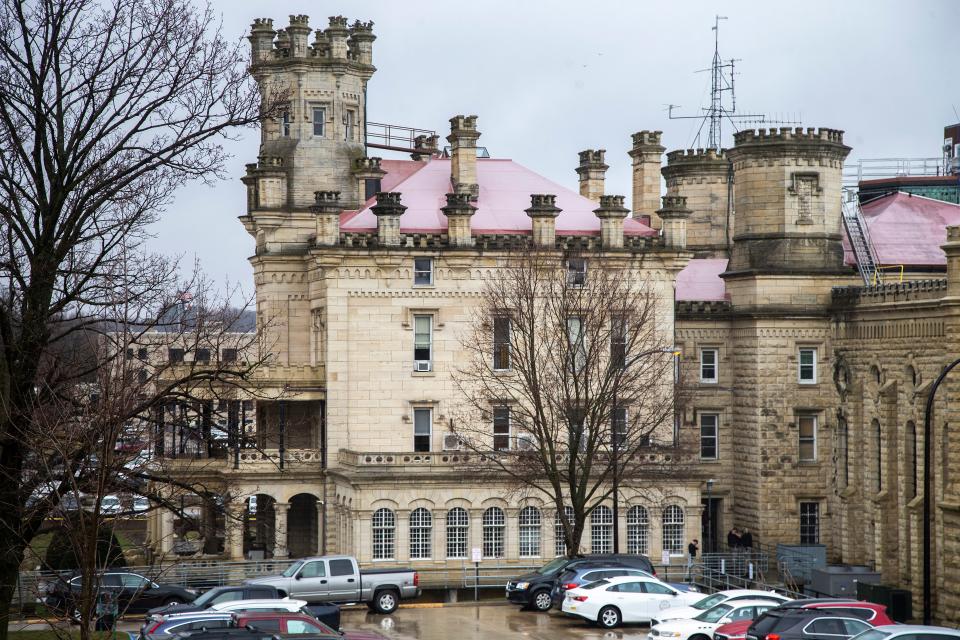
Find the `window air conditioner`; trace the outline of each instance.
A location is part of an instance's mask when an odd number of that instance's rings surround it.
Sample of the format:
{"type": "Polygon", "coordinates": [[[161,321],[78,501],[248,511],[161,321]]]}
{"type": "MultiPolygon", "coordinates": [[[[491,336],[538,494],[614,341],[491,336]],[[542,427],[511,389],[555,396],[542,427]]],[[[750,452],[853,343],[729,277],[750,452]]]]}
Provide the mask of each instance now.
{"type": "Polygon", "coordinates": [[[415,361],[415,371],[420,372],[429,372],[431,368],[430,365],[430,361],[424,361],[415,361]]]}
{"type": "Polygon", "coordinates": [[[459,436],[454,433],[448,433],[443,435],[443,450],[448,451],[456,451],[461,449],[461,442],[459,436]]]}

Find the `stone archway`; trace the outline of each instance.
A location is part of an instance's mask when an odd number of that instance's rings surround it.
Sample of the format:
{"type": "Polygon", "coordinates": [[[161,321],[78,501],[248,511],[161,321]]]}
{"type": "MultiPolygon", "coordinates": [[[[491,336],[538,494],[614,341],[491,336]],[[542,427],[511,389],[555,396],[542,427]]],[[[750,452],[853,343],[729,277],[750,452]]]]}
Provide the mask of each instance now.
{"type": "Polygon", "coordinates": [[[312,494],[302,493],[290,498],[287,525],[288,536],[287,542],[290,558],[300,558],[318,554],[318,498],[312,494]]]}

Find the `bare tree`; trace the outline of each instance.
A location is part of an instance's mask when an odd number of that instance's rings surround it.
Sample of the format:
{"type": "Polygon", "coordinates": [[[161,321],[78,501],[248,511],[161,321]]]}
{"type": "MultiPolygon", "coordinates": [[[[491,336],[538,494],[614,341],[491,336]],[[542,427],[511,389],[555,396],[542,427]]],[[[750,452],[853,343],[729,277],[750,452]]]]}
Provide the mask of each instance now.
{"type": "MultiPolygon", "coordinates": [[[[220,143],[241,128],[273,115],[283,96],[260,96],[247,75],[239,44],[225,40],[209,8],[198,10],[187,0],[0,0],[0,427],[0,640],[6,637],[8,609],[25,548],[56,504],[54,497],[26,504],[35,488],[57,478],[44,478],[51,469],[62,478],[71,476],[110,435],[106,423],[116,424],[124,414],[136,415],[134,402],[108,421],[91,420],[71,441],[69,453],[38,445],[33,436],[64,429],[63,417],[77,415],[78,390],[85,384],[99,384],[101,375],[126,349],[98,350],[92,367],[84,366],[77,335],[89,331],[130,335],[126,327],[158,327],[166,322],[163,307],[185,288],[176,283],[176,261],[143,255],[140,244],[179,186],[191,180],[221,179],[226,156],[220,143]]],[[[166,394],[185,395],[199,383],[245,379],[248,368],[233,366],[181,368],[138,401],[142,409],[155,404],[166,394]]]]}
{"type": "Polygon", "coordinates": [[[663,303],[670,293],[657,290],[632,261],[606,257],[600,259],[533,252],[508,257],[491,275],[461,345],[469,355],[454,377],[465,400],[464,409],[451,426],[465,448],[480,455],[476,471],[508,479],[518,491],[541,495],[556,508],[562,522],[567,552],[577,554],[588,516],[597,505],[612,496],[619,481],[669,480],[679,469],[679,453],[672,439],[677,400],[673,347],[667,330],[671,309],[663,303]]]}

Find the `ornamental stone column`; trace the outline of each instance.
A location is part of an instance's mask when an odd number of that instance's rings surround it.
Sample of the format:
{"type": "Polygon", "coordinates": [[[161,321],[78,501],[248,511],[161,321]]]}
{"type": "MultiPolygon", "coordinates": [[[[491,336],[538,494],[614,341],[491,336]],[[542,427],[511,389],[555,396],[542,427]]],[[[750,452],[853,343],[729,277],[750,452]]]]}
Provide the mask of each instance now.
{"type": "Polygon", "coordinates": [[[317,553],[324,556],[327,552],[326,545],[326,523],[324,515],[324,503],[318,500],[315,504],[317,515],[317,541],[316,545],[317,553]]]}
{"type": "Polygon", "coordinates": [[[274,544],[273,557],[279,559],[284,559],[289,557],[288,546],[288,537],[287,518],[290,504],[283,502],[276,502],[274,505],[274,544]]]}
{"type": "Polygon", "coordinates": [[[243,560],[243,544],[245,504],[231,504],[227,510],[225,524],[225,552],[229,560],[243,560]]]}

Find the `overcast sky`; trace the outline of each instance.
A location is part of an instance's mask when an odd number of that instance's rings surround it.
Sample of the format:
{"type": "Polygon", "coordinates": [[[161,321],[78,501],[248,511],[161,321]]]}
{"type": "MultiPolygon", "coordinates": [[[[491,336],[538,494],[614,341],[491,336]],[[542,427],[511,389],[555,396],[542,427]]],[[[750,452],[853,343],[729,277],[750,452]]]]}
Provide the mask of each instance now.
{"type": "MultiPolygon", "coordinates": [[[[944,126],[960,120],[960,85],[956,73],[960,27],[960,0],[926,0],[909,3],[875,0],[699,2],[494,0],[335,0],[331,1],[253,0],[211,0],[229,37],[243,38],[255,17],[273,17],[275,28],[287,26],[289,14],[308,14],[312,28],[324,28],[330,14],[375,21],[374,63],[378,70],[369,84],[368,113],[369,120],[435,130],[442,138],[447,134],[451,115],[478,114],[481,142],[494,157],[511,158],[572,189],[577,189],[577,152],[587,148],[607,149],[607,193],[630,195],[629,134],[642,129],[662,130],[667,150],[692,146],[699,121],[667,119],[666,104],[682,105],[676,113],[690,116],[709,101],[709,74],[694,72],[709,66],[712,56],[714,14],[727,16],[720,26],[720,56],[737,58],[737,111],[800,120],[804,126],[825,126],[846,130],[845,142],[854,148],[849,159],[884,157],[930,157],[938,155],[944,126]]],[[[196,257],[210,277],[239,284],[252,293],[252,272],[247,259],[254,245],[236,218],[245,213],[245,191],[240,181],[245,163],[255,161],[260,133],[248,129],[241,142],[230,144],[229,179],[210,187],[195,184],[183,189],[154,231],[153,250],[182,256],[187,265],[196,257]]],[[[723,144],[732,143],[728,127],[723,144]]]]}

